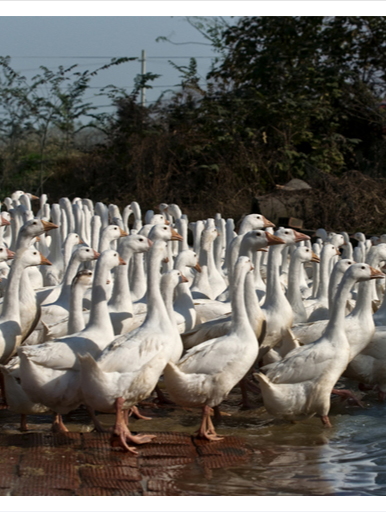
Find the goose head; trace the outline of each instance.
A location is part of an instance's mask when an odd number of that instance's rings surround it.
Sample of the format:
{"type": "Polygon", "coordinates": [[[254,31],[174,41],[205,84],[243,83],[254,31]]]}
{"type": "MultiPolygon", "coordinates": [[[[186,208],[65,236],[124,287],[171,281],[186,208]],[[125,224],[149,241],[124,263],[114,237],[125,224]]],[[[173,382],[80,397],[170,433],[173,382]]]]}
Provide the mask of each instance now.
{"type": "Polygon", "coordinates": [[[330,243],[326,243],[323,247],[321,253],[321,258],[329,260],[330,259],[334,256],[338,255],[339,257],[340,253],[337,247],[336,247],[330,243]]]}
{"type": "Polygon", "coordinates": [[[260,214],[250,214],[245,216],[240,225],[239,234],[243,234],[251,230],[257,229],[261,229],[270,227],[274,228],[276,226],[262,215],[260,214]]]}
{"type": "Polygon", "coordinates": [[[100,255],[100,254],[91,248],[89,247],[83,246],[78,248],[74,251],[72,255],[72,259],[75,259],[82,263],[98,259],[100,255]]]}
{"type": "Polygon", "coordinates": [[[163,224],[155,224],[148,234],[148,238],[154,242],[158,240],[165,241],[163,242],[170,241],[181,241],[183,240],[182,236],[169,225],[163,224]]]}
{"type": "Polygon", "coordinates": [[[289,245],[303,241],[310,240],[310,237],[293,229],[289,228],[280,227],[275,233],[274,235],[280,238],[284,241],[286,245],[289,245]]]}
{"type": "Polygon", "coordinates": [[[146,237],[140,234],[130,234],[130,235],[120,240],[119,251],[123,254],[126,248],[131,250],[135,253],[141,253],[148,252],[153,244],[153,242],[146,237]]]}
{"type": "Polygon", "coordinates": [[[180,270],[185,267],[189,267],[193,268],[199,272],[202,272],[198,262],[198,257],[196,253],[192,250],[188,249],[180,252],[177,256],[174,263],[174,269],[180,270]]]}
{"type": "Polygon", "coordinates": [[[354,264],[355,264],[355,261],[351,259],[341,259],[335,264],[334,269],[335,270],[343,275],[348,269],[348,268],[354,264]]]}
{"type": "Polygon", "coordinates": [[[97,266],[101,266],[106,267],[106,269],[110,270],[115,267],[121,265],[125,265],[127,264],[120,256],[117,251],[116,251],[110,249],[103,251],[100,255],[97,262],[97,266]]]}
{"type": "Polygon", "coordinates": [[[364,233],[360,232],[357,232],[350,237],[359,241],[364,242],[366,241],[366,237],[365,237],[364,233]]]}
{"type": "Polygon", "coordinates": [[[164,291],[167,289],[172,289],[173,291],[176,287],[176,286],[182,283],[188,283],[188,279],[178,270],[174,269],[172,270],[167,272],[161,275],[161,290],[164,291]]]}
{"type": "Polygon", "coordinates": [[[21,235],[32,238],[40,235],[53,229],[58,229],[57,225],[45,220],[34,218],[27,221],[21,228],[19,232],[19,236],[21,235]]]}
{"type": "Polygon", "coordinates": [[[268,246],[276,245],[285,243],[285,241],[279,237],[273,235],[261,229],[262,230],[253,230],[246,233],[243,237],[242,241],[242,245],[245,250],[254,251],[261,250],[268,246]]]}
{"type": "Polygon", "coordinates": [[[380,279],[386,277],[380,270],[376,269],[365,263],[356,263],[351,265],[345,273],[345,278],[347,275],[353,278],[357,282],[361,282],[373,279],[380,279]]]}
{"type": "Polygon", "coordinates": [[[213,221],[213,225],[211,224],[206,228],[203,231],[201,237],[201,246],[203,250],[209,251],[213,242],[218,236],[219,235],[213,221]]]}
{"type": "Polygon", "coordinates": [[[20,258],[21,262],[24,267],[44,265],[52,265],[52,263],[46,258],[37,250],[33,247],[24,250],[20,258]]]}
{"type": "Polygon", "coordinates": [[[93,279],[93,272],[90,270],[86,270],[86,269],[78,272],[74,278],[71,285],[71,289],[75,288],[76,287],[85,290],[89,289],[92,285],[93,279]]]}
{"type": "Polygon", "coordinates": [[[77,233],[69,233],[65,241],[65,245],[67,245],[67,244],[71,247],[84,243],[80,237],[77,233]]]}
{"type": "Polygon", "coordinates": [[[154,214],[151,219],[149,223],[152,225],[160,224],[169,225],[169,221],[167,220],[163,214],[154,214]]]}
{"type": "Polygon", "coordinates": [[[332,234],[328,239],[327,241],[337,247],[337,248],[347,244],[346,243],[345,238],[343,234],[339,234],[333,233],[332,234]]]}
{"type": "Polygon", "coordinates": [[[102,233],[102,237],[105,236],[110,242],[118,239],[121,237],[125,237],[129,235],[122,229],[117,225],[108,225],[103,229],[102,233]]]}
{"type": "MultiPolygon", "coordinates": [[[[303,246],[302,247],[298,247],[295,249],[293,254],[293,258],[295,258],[295,256],[303,263],[309,262],[313,262],[320,263],[320,258],[311,250],[307,247],[303,246]]],[[[353,261],[351,261],[352,265],[353,261]]]]}
{"type": "Polygon", "coordinates": [[[0,262],[3,262],[14,258],[15,254],[15,253],[11,251],[6,247],[3,245],[1,245],[0,248],[0,262]]]}

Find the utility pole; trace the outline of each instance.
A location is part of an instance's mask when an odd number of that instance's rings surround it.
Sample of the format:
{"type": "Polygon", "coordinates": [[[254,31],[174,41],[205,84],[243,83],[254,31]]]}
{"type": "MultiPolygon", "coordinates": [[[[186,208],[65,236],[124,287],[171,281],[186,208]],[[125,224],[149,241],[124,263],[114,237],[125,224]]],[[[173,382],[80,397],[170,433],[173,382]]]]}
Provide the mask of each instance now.
{"type": "MultiPolygon", "coordinates": [[[[141,69],[142,78],[143,78],[146,72],[146,57],[145,50],[142,50],[141,69]]],[[[145,107],[145,88],[146,87],[142,86],[141,91],[141,106],[144,107],[145,107]]]]}

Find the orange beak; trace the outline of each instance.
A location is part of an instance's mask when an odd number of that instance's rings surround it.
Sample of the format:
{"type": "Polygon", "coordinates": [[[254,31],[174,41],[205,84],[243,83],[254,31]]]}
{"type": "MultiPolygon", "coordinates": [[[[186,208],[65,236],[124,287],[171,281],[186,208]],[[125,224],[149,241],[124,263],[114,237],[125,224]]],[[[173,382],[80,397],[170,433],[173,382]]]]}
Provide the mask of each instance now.
{"type": "Polygon", "coordinates": [[[119,255],[119,265],[125,265],[127,264],[119,255]]]}
{"type": "Polygon", "coordinates": [[[183,241],[183,237],[176,231],[172,228],[171,231],[172,236],[171,239],[173,241],[183,241]]]}
{"type": "Polygon", "coordinates": [[[149,245],[149,249],[153,244],[153,242],[149,239],[147,238],[148,243],[149,245]]]}
{"type": "Polygon", "coordinates": [[[5,218],[2,215],[1,217],[1,223],[0,225],[3,226],[11,225],[9,221],[5,218]]]}
{"type": "Polygon", "coordinates": [[[284,241],[280,238],[267,232],[266,231],[267,245],[268,246],[269,246],[281,244],[285,244],[285,241],[284,241]]]}
{"type": "Polygon", "coordinates": [[[338,248],[336,249],[336,253],[339,257],[341,254],[338,248]]]}
{"type": "Polygon", "coordinates": [[[311,239],[310,237],[302,233],[298,232],[293,229],[293,230],[295,237],[295,241],[296,243],[302,241],[306,241],[311,239]]]}
{"type": "Polygon", "coordinates": [[[52,263],[40,253],[39,252],[41,259],[41,263],[39,264],[44,265],[52,265],[52,263]]]}
{"type": "Polygon", "coordinates": [[[120,235],[121,237],[125,237],[128,236],[128,233],[124,231],[120,228],[120,235]]]}
{"type": "Polygon", "coordinates": [[[379,270],[372,267],[370,267],[371,273],[370,277],[372,278],[370,279],[376,279],[380,278],[380,279],[385,277],[385,275],[379,270]]]}
{"type": "Polygon", "coordinates": [[[79,236],[79,244],[84,244],[84,242],[79,236]]]}
{"type": "Polygon", "coordinates": [[[263,216],[264,228],[270,227],[274,228],[275,226],[275,224],[274,224],[263,216]]]}
{"type": "Polygon", "coordinates": [[[8,259],[13,259],[15,255],[16,254],[12,251],[8,249],[7,250],[7,255],[8,259]]]}
{"type": "Polygon", "coordinates": [[[312,255],[311,262],[321,263],[320,262],[320,258],[313,252],[312,251],[312,255]]]}
{"type": "Polygon", "coordinates": [[[189,282],[187,278],[181,273],[181,279],[182,277],[181,283],[187,283],[189,282]]]}
{"type": "Polygon", "coordinates": [[[53,222],[48,222],[44,220],[41,220],[44,228],[44,231],[47,232],[50,230],[55,229],[59,228],[58,227],[57,225],[52,223],[53,222]]]}
{"type": "Polygon", "coordinates": [[[201,273],[201,268],[198,262],[197,263],[193,268],[198,272],[201,273]]]}
{"type": "Polygon", "coordinates": [[[94,258],[92,259],[96,259],[95,260],[99,258],[100,257],[100,253],[96,252],[98,251],[93,250],[94,254],[94,258]]]}

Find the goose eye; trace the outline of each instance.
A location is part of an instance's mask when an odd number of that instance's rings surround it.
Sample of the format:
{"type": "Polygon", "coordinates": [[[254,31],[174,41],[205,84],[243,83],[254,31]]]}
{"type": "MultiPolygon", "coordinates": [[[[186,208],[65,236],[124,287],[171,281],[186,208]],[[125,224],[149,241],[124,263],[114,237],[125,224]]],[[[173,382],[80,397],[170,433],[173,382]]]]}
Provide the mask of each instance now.
{"type": "Polygon", "coordinates": [[[117,227],[115,227],[114,230],[117,230],[117,227]]]}
{"type": "Polygon", "coordinates": [[[365,266],[362,266],[361,269],[364,270],[365,268],[365,266]]]}
{"type": "Polygon", "coordinates": [[[305,250],[308,252],[309,252],[309,249],[305,250]]]}
{"type": "Polygon", "coordinates": [[[35,255],[37,255],[37,252],[32,253],[35,255]]]}
{"type": "Polygon", "coordinates": [[[114,257],[118,256],[116,255],[118,254],[114,254],[114,257]]]}
{"type": "Polygon", "coordinates": [[[33,225],[36,225],[37,223],[38,222],[33,222],[33,225]]]}
{"type": "Polygon", "coordinates": [[[289,234],[289,232],[287,231],[285,231],[285,234],[289,234]]]}
{"type": "Polygon", "coordinates": [[[89,249],[85,250],[88,252],[89,252],[89,249]]]}
{"type": "Polygon", "coordinates": [[[164,226],[164,230],[167,230],[166,226],[165,228],[164,226]]]}
{"type": "Polygon", "coordinates": [[[139,241],[142,242],[143,240],[141,237],[139,241]]]}

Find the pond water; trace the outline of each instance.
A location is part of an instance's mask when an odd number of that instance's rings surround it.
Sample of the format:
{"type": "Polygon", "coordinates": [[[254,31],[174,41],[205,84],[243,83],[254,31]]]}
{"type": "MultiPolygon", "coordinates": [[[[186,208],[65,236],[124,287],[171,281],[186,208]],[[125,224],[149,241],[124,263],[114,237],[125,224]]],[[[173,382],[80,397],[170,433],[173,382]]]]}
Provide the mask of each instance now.
{"type": "MultiPolygon", "coordinates": [[[[331,429],[324,428],[320,420],[316,418],[294,424],[273,420],[255,396],[256,409],[242,411],[238,404],[240,397],[239,392],[237,388],[221,406],[221,410],[228,413],[216,427],[219,435],[231,435],[242,437],[251,451],[250,459],[230,468],[203,470],[195,464],[187,465],[174,481],[182,490],[201,495],[386,495],[386,432],[385,428],[386,404],[379,402],[374,393],[368,393],[362,399],[364,407],[351,406],[337,398],[333,399],[330,415],[331,429]]],[[[200,414],[198,410],[190,411],[172,407],[159,408],[149,407],[145,404],[141,409],[141,413],[152,416],[152,420],[131,420],[130,426],[133,431],[175,431],[193,434],[200,424],[200,414]]],[[[84,432],[91,431],[93,427],[85,411],[79,410],[63,418],[69,430],[84,432]]],[[[0,432],[18,432],[19,417],[5,410],[0,412],[0,432]]],[[[50,431],[50,416],[29,417],[30,431],[50,431]]],[[[98,415],[99,419],[106,428],[112,425],[113,417],[109,415],[98,415]]],[[[347,383],[350,388],[356,385],[347,383]]]]}

